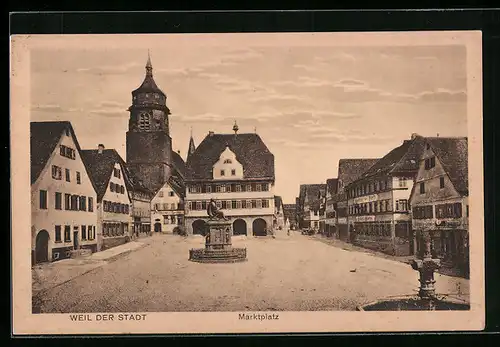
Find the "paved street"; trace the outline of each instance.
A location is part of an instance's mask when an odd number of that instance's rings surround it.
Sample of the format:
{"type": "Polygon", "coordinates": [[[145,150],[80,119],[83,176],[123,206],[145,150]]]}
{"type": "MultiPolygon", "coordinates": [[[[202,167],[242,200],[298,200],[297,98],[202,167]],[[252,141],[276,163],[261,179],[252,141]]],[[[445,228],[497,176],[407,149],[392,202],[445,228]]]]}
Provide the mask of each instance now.
{"type": "MultiPolygon", "coordinates": [[[[147,245],[109,261],[103,265],[45,292],[42,297],[35,300],[36,310],[45,313],[90,312],[176,311],[311,310],[353,310],[357,305],[367,303],[383,297],[416,293],[418,286],[418,273],[406,264],[365,253],[341,249],[307,237],[295,232],[289,237],[281,231],[275,239],[269,238],[236,237],[233,241],[234,247],[247,247],[248,262],[232,264],[201,264],[188,261],[188,249],[203,247],[203,237],[184,238],[172,235],[156,235],[149,239],[147,245]]],[[[436,286],[439,293],[468,293],[468,280],[436,274],[436,286]]]]}

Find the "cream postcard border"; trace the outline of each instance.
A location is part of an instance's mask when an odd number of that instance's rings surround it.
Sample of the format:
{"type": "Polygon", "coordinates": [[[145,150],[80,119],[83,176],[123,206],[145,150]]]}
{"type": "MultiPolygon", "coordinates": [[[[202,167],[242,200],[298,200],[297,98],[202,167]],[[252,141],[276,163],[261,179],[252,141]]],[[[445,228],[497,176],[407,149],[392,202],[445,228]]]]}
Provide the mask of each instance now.
{"type": "Polygon", "coordinates": [[[106,40],[105,46],[102,38],[109,35],[19,35],[11,36],[11,74],[10,124],[11,138],[12,288],[12,306],[13,334],[69,334],[206,333],[371,332],[483,330],[485,322],[484,259],[484,230],[482,134],[482,36],[480,31],[445,31],[439,32],[422,31],[416,32],[313,33],[166,34],[142,35],[113,35],[113,41],[106,40]],[[189,44],[189,38],[194,35],[204,35],[204,45],[229,45],[239,48],[251,46],[286,46],[290,45],[311,46],[332,45],[349,47],[372,46],[447,45],[465,45],[467,49],[467,118],[469,144],[470,238],[470,311],[394,312],[325,311],[319,312],[279,312],[280,320],[250,321],[238,320],[238,312],[147,313],[146,321],[71,322],[68,314],[31,314],[30,201],[30,127],[30,49],[37,49],[117,49],[125,47],[148,48],[158,45],[174,46],[189,44]]]}

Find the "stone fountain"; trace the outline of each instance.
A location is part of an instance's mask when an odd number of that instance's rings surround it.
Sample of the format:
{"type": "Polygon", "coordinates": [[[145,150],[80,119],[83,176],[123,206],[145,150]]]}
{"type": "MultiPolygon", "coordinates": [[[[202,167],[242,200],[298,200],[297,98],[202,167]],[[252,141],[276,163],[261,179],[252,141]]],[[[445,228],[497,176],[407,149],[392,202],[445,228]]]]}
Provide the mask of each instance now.
{"type": "Polygon", "coordinates": [[[421,258],[416,258],[411,261],[411,265],[413,269],[418,271],[420,275],[419,281],[420,285],[418,295],[412,295],[402,296],[384,299],[361,306],[356,307],[358,311],[395,311],[418,310],[469,310],[471,305],[463,301],[451,298],[445,295],[436,294],[434,274],[440,267],[440,259],[436,259],[432,258],[431,243],[431,237],[429,231],[424,231],[421,236],[420,243],[423,247],[423,253],[421,258]]]}
{"type": "Polygon", "coordinates": [[[236,248],[232,247],[232,223],[226,218],[222,212],[218,210],[213,199],[212,199],[207,208],[209,219],[205,226],[204,237],[205,235],[205,248],[195,249],[191,249],[189,252],[189,260],[194,262],[207,263],[232,263],[246,261],[247,257],[246,248],[236,248]]]}

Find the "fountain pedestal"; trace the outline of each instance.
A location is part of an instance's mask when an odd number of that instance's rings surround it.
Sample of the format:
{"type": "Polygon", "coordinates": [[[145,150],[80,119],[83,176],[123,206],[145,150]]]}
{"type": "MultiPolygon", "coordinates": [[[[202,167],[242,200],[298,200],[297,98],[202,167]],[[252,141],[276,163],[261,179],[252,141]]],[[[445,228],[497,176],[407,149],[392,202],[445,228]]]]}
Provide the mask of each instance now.
{"type": "Polygon", "coordinates": [[[189,261],[207,263],[230,263],[246,261],[246,248],[233,248],[231,239],[232,235],[232,224],[230,221],[223,219],[218,219],[214,220],[210,220],[206,223],[205,238],[205,248],[199,249],[191,249],[189,252],[189,261]]]}

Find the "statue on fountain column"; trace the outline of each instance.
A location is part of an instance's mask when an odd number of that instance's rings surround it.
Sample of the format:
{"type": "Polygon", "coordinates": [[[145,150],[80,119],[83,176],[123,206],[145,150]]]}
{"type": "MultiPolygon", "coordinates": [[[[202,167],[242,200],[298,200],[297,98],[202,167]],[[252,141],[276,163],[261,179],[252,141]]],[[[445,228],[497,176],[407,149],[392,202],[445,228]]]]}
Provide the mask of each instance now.
{"type": "Polygon", "coordinates": [[[207,207],[207,213],[209,217],[210,220],[214,220],[214,219],[218,220],[222,219],[226,221],[229,220],[229,219],[225,217],[223,212],[218,209],[216,205],[215,200],[212,198],[209,203],[207,207]]]}

